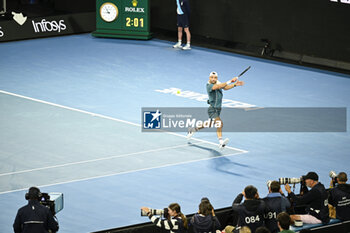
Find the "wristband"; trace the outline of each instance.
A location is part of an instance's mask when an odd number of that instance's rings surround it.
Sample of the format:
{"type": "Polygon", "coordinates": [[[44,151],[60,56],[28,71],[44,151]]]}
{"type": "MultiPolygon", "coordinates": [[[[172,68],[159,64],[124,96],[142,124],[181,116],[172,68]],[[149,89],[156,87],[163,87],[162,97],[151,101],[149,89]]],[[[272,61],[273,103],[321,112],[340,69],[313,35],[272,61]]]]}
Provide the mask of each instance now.
{"type": "Polygon", "coordinates": [[[231,80],[230,80],[225,83],[228,85],[231,83],[231,80]]]}

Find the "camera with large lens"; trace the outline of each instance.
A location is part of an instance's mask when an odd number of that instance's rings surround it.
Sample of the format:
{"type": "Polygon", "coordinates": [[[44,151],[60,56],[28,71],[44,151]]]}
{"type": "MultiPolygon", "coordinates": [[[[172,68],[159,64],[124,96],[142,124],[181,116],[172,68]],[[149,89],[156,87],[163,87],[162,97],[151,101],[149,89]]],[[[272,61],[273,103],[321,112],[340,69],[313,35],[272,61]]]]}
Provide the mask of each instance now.
{"type": "Polygon", "coordinates": [[[333,188],[338,182],[337,181],[337,177],[338,175],[335,171],[331,171],[329,172],[329,176],[332,180],[332,182],[333,188]]]}
{"type": "MultiPolygon", "coordinates": [[[[168,218],[169,214],[168,213],[168,208],[160,209],[153,209],[149,208],[150,213],[153,215],[160,215],[164,217],[164,218],[168,218]]],[[[146,212],[141,209],[141,216],[147,216],[147,212],[146,212]]]]}
{"type": "Polygon", "coordinates": [[[307,192],[308,192],[308,191],[305,181],[305,176],[301,176],[300,178],[279,178],[279,180],[278,180],[281,185],[289,184],[293,184],[294,185],[300,183],[300,194],[302,195],[307,192]]]}
{"type": "Polygon", "coordinates": [[[337,174],[335,171],[330,171],[329,173],[329,177],[333,179],[336,179],[338,175],[337,174]]]}
{"type": "Polygon", "coordinates": [[[267,183],[267,188],[270,188],[271,184],[273,181],[272,180],[268,180],[267,183]]]}
{"type": "Polygon", "coordinates": [[[283,185],[288,184],[286,183],[290,184],[294,184],[301,183],[302,179],[303,178],[279,178],[279,183],[283,185]]]}

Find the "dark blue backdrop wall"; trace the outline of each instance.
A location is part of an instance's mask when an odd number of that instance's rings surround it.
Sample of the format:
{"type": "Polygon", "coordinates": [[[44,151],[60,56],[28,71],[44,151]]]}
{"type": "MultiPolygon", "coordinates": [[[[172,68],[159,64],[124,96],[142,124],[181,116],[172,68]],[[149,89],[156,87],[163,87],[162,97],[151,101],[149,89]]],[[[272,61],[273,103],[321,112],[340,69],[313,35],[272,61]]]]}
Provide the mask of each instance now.
{"type": "MultiPolygon", "coordinates": [[[[191,31],[193,35],[235,43],[257,46],[262,44],[261,39],[269,39],[273,48],[297,54],[337,61],[350,62],[350,0],[344,0],[189,0],[191,7],[191,31]]],[[[45,11],[50,7],[54,8],[52,12],[63,14],[73,14],[91,12],[89,16],[79,21],[79,33],[84,30],[95,31],[95,0],[37,0],[37,5],[42,4],[46,6],[45,11]],[[80,25],[80,21],[85,23],[87,25],[80,25]]],[[[149,0],[151,4],[151,23],[152,31],[165,30],[176,33],[176,0],[149,0]]],[[[8,1],[9,12],[19,7],[24,0],[8,1]]],[[[1,24],[3,33],[8,35],[6,27],[1,24]]],[[[0,40],[12,40],[3,36],[0,40]]],[[[37,16],[40,12],[35,12],[37,16]]],[[[41,14],[46,15],[46,11],[41,14]]]]}
{"type": "MultiPolygon", "coordinates": [[[[350,13],[350,4],[328,0],[226,0],[190,0],[191,8],[191,32],[196,35],[233,42],[239,42],[253,45],[257,45],[261,44],[261,39],[265,38],[271,40],[273,47],[281,49],[285,51],[328,59],[350,62],[350,25],[349,21],[350,13]]],[[[152,26],[155,30],[160,29],[176,31],[176,7],[175,0],[151,0],[152,12],[152,26]]]]}

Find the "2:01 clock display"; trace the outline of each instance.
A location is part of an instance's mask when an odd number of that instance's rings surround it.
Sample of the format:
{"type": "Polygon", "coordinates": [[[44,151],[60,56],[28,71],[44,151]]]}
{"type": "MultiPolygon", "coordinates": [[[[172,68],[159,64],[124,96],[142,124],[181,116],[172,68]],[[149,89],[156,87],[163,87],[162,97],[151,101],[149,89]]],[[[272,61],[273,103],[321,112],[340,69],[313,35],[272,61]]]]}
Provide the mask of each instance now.
{"type": "Polygon", "coordinates": [[[139,27],[143,28],[144,26],[144,19],[142,18],[134,18],[126,17],[126,27],[139,27]]]}

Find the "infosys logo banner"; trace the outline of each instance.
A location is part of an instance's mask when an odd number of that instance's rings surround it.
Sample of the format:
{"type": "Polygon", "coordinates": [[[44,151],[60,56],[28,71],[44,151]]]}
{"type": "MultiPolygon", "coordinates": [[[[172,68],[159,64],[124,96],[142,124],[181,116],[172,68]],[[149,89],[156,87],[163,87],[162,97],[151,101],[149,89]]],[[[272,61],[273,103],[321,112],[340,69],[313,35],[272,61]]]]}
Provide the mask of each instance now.
{"type": "Polygon", "coordinates": [[[67,27],[66,26],[64,20],[60,20],[56,21],[55,20],[51,21],[48,21],[45,19],[40,20],[42,21],[36,22],[33,20],[32,19],[32,23],[35,33],[46,32],[56,32],[60,33],[62,31],[66,30],[67,27]]]}

